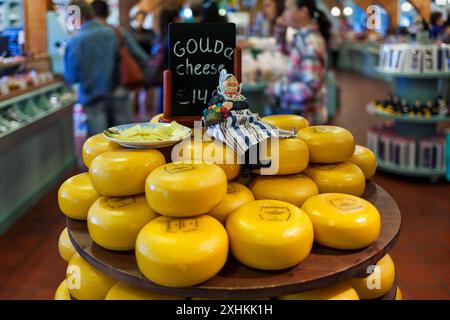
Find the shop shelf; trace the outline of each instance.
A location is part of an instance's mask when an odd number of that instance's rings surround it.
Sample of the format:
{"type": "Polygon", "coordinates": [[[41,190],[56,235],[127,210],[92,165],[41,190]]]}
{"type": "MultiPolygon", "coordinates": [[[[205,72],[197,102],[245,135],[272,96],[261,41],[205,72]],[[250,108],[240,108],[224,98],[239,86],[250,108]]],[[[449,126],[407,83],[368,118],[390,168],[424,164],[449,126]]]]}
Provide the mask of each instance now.
{"type": "Polygon", "coordinates": [[[378,67],[376,69],[378,73],[385,75],[388,75],[394,77],[408,78],[415,79],[435,79],[446,78],[450,78],[450,72],[427,72],[417,73],[399,72],[395,72],[378,67]]]}
{"type": "Polygon", "coordinates": [[[450,117],[444,116],[432,116],[427,118],[423,116],[421,117],[405,115],[398,115],[385,112],[381,112],[375,109],[375,106],[371,103],[367,105],[367,111],[372,114],[376,116],[385,118],[400,122],[418,123],[421,124],[433,124],[450,123],[450,117]]]}

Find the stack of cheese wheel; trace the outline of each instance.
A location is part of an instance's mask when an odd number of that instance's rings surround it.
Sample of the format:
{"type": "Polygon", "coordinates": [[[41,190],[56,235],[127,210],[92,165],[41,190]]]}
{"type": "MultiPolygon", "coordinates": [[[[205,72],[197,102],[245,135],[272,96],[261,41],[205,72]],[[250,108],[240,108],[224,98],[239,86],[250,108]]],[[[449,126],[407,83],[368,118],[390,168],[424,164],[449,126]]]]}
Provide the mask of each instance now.
{"type": "MultiPolygon", "coordinates": [[[[88,140],[83,148],[83,158],[90,171],[71,178],[62,185],[59,192],[59,203],[62,212],[71,219],[85,220],[91,237],[96,244],[108,250],[123,251],[134,250],[138,267],[144,276],[154,283],[165,287],[184,287],[198,285],[214,277],[224,266],[230,253],[241,263],[252,268],[273,271],[294,267],[308,258],[314,242],[337,249],[352,250],[366,247],[376,240],[380,231],[380,217],[375,207],[360,197],[364,191],[366,178],[373,176],[376,166],[375,158],[369,150],[355,145],[352,135],[345,129],[328,126],[310,127],[304,118],[292,115],[264,117],[269,123],[282,129],[297,132],[297,138],[270,140],[262,144],[266,149],[260,160],[270,159],[272,167],[258,170],[247,176],[248,186],[242,184],[241,165],[235,152],[220,142],[187,140],[173,146],[169,164],[159,150],[151,149],[138,150],[122,148],[99,135],[88,140]]],[[[115,280],[91,266],[76,252],[65,229],[59,239],[60,254],[68,263],[67,278],[58,289],[55,298],[96,299],[180,299],[144,291],[115,280]],[[73,277],[74,270],[82,270],[82,278],[73,277]],[[76,283],[82,284],[83,289],[77,288],[76,283]]],[[[348,299],[369,298],[358,285],[357,278],[324,288],[279,299],[348,299]]]]}

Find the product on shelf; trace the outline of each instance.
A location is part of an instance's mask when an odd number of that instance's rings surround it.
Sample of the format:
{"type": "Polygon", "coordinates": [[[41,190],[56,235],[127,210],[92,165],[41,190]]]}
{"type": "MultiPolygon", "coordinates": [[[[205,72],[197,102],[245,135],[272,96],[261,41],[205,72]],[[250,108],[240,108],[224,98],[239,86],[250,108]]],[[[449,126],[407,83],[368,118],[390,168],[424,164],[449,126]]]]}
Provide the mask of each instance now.
{"type": "Polygon", "coordinates": [[[248,203],[253,202],[255,199],[253,193],[245,186],[241,184],[234,182],[229,182],[227,186],[227,193],[224,199],[214,208],[207,213],[221,222],[221,223],[225,223],[229,215],[237,209],[248,203]]]}
{"type": "Polygon", "coordinates": [[[88,139],[84,144],[82,150],[82,156],[85,166],[89,168],[93,160],[98,156],[106,152],[122,149],[120,145],[110,141],[102,134],[98,134],[88,139]]]}
{"type": "Polygon", "coordinates": [[[60,284],[55,292],[54,299],[55,300],[71,300],[69,289],[68,290],[66,279],[64,279],[60,284]]]}
{"type": "Polygon", "coordinates": [[[378,237],[381,229],[381,220],[379,212],[372,204],[365,200],[354,196],[336,193],[328,193],[315,196],[307,200],[301,208],[309,215],[314,227],[314,241],[325,246],[337,249],[350,250],[363,248],[368,246],[374,242],[378,237]]]}
{"type": "Polygon", "coordinates": [[[86,220],[89,209],[94,202],[101,196],[94,188],[92,184],[88,173],[82,173],[71,178],[64,182],[61,186],[58,193],[58,201],[60,210],[68,217],[77,220],[86,220]]]}
{"type": "Polygon", "coordinates": [[[310,253],[314,239],[313,226],[310,219],[302,210],[295,206],[285,202],[274,200],[258,200],[239,208],[228,217],[226,226],[230,239],[231,252],[236,259],[243,264],[256,269],[267,270],[280,270],[295,266],[305,259],[310,253]]]}
{"type": "Polygon", "coordinates": [[[359,296],[355,290],[348,281],[342,281],[335,284],[326,287],[304,292],[280,297],[278,297],[278,300],[359,300],[359,296]]]}
{"type": "Polygon", "coordinates": [[[122,282],[117,282],[109,291],[105,299],[106,300],[114,300],[118,301],[123,300],[185,300],[186,298],[175,296],[157,293],[151,292],[138,288],[128,285],[122,282]]]}
{"type": "Polygon", "coordinates": [[[68,265],[66,273],[66,281],[71,296],[78,300],[104,300],[108,292],[116,282],[113,278],[96,269],[86,261],[77,253],[71,258],[71,259],[68,265]]]}
{"type": "Polygon", "coordinates": [[[251,182],[250,187],[257,200],[263,200],[267,199],[272,200],[279,200],[301,207],[306,200],[311,197],[318,194],[319,192],[318,188],[314,181],[302,174],[287,176],[258,176],[251,182]]]}
{"type": "Polygon", "coordinates": [[[92,161],[89,172],[92,183],[95,189],[101,194],[105,196],[129,196],[141,194],[145,192],[145,181],[147,177],[152,171],[166,163],[163,155],[158,150],[152,149],[138,150],[125,149],[121,150],[109,151],[98,156],[92,161]]]}
{"type": "Polygon", "coordinates": [[[152,220],[159,216],[149,206],[143,194],[139,196],[119,197],[100,197],[90,208],[88,214],[88,227],[89,233],[94,242],[100,246],[109,250],[124,251],[128,251],[134,249],[137,236],[141,229],[152,220]]]}
{"type": "Polygon", "coordinates": [[[177,217],[186,217],[199,215],[207,213],[221,202],[225,198],[227,191],[227,179],[225,173],[219,166],[208,163],[188,163],[178,162],[159,167],[148,176],[145,191],[148,203],[155,211],[163,215],[177,217]]]}
{"type": "Polygon", "coordinates": [[[220,222],[207,215],[191,218],[180,218],[158,217],[145,226],[138,235],[136,242],[136,257],[139,270],[151,281],[162,286],[173,287],[183,287],[196,285],[212,278],[221,270],[225,263],[228,255],[228,236],[226,230],[220,222]]]}
{"type": "Polygon", "coordinates": [[[60,235],[58,243],[59,254],[64,261],[69,262],[72,257],[76,252],[75,248],[74,248],[69,236],[67,228],[65,228],[60,235]]]}
{"type": "Polygon", "coordinates": [[[407,170],[422,169],[427,169],[431,170],[444,171],[446,167],[445,162],[445,137],[438,135],[424,138],[417,142],[415,137],[400,136],[395,133],[392,127],[388,126],[377,126],[369,129],[368,136],[368,146],[376,155],[378,160],[386,164],[407,170]]]}
{"type": "Polygon", "coordinates": [[[319,188],[319,193],[341,193],[353,195],[359,197],[363,195],[366,186],[364,173],[359,167],[348,161],[336,164],[324,164],[326,165],[313,164],[306,170],[304,174],[313,180],[319,188]]]}
{"type": "Polygon", "coordinates": [[[357,145],[355,149],[354,155],[350,158],[349,162],[350,162],[358,166],[363,172],[367,180],[373,177],[375,174],[377,166],[377,162],[376,155],[369,149],[365,147],[357,145]]]}
{"type": "Polygon", "coordinates": [[[433,116],[450,116],[450,105],[447,105],[441,96],[437,97],[434,101],[429,100],[425,101],[416,100],[413,104],[409,104],[406,99],[401,99],[395,96],[390,95],[383,100],[377,100],[373,101],[373,105],[376,111],[390,114],[395,115],[407,115],[411,117],[426,118],[430,118],[433,116]]]}
{"type": "Polygon", "coordinates": [[[394,263],[390,256],[387,255],[377,262],[375,267],[369,267],[370,275],[365,278],[351,278],[350,280],[352,285],[355,289],[362,300],[374,299],[379,298],[389,292],[392,288],[394,284],[395,280],[395,268],[394,263]]]}
{"type": "MultiPolygon", "coordinates": [[[[309,150],[307,144],[300,139],[294,138],[288,139],[279,139],[273,150],[271,140],[262,143],[262,150],[267,150],[266,155],[262,151],[261,158],[261,162],[265,163],[271,161],[271,166],[278,169],[271,175],[291,175],[301,173],[307,168],[309,161],[309,150]]],[[[261,170],[255,170],[256,173],[260,174],[261,170]]]]}
{"type": "Polygon", "coordinates": [[[18,90],[22,90],[39,86],[47,84],[54,80],[54,76],[49,72],[41,72],[31,71],[24,74],[17,74],[10,76],[5,76],[0,79],[0,97],[3,95],[7,95],[13,93],[18,90]]]}
{"type": "Polygon", "coordinates": [[[280,128],[280,129],[290,131],[295,128],[297,132],[304,128],[309,127],[309,122],[304,118],[298,115],[272,115],[270,116],[264,117],[262,120],[269,123],[274,126],[280,128]]]}
{"type": "Polygon", "coordinates": [[[225,172],[228,182],[238,177],[241,170],[241,166],[238,162],[237,154],[231,149],[224,144],[212,141],[196,141],[192,140],[186,140],[181,142],[175,146],[172,158],[172,162],[185,161],[201,161],[213,163],[217,165],[225,172]]]}
{"type": "Polygon", "coordinates": [[[312,127],[304,128],[298,132],[298,137],[304,141],[305,141],[309,148],[310,152],[310,162],[322,164],[339,163],[350,159],[354,153],[355,149],[355,142],[352,134],[347,130],[342,128],[331,126],[314,126],[312,127]]]}
{"type": "Polygon", "coordinates": [[[429,73],[450,72],[450,45],[421,45],[417,44],[413,45],[405,44],[386,44],[381,47],[380,54],[380,68],[390,72],[419,73],[429,73]]]}

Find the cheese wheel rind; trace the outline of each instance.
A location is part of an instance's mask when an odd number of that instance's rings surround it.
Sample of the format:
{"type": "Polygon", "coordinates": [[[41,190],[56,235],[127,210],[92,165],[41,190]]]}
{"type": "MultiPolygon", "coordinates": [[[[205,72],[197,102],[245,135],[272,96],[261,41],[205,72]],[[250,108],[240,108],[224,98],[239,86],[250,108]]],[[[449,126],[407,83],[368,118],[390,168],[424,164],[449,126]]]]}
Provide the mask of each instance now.
{"type": "Polygon", "coordinates": [[[351,285],[348,281],[342,281],[326,287],[320,288],[313,290],[290,295],[284,296],[277,298],[280,300],[359,300],[359,297],[356,291],[351,285]]]}
{"type": "Polygon", "coordinates": [[[83,145],[82,150],[82,157],[83,161],[87,168],[89,168],[93,160],[98,156],[106,152],[123,149],[119,144],[109,141],[102,133],[97,135],[93,136],[86,141],[83,145]]]}
{"type": "Polygon", "coordinates": [[[354,153],[355,149],[355,143],[353,135],[347,130],[343,128],[332,126],[313,126],[300,130],[298,133],[298,137],[304,141],[308,145],[310,154],[310,162],[313,163],[324,164],[339,163],[350,159],[354,153]]]}
{"type": "Polygon", "coordinates": [[[392,259],[389,255],[386,255],[376,263],[376,268],[371,268],[372,273],[368,277],[364,278],[351,278],[350,280],[352,285],[358,293],[361,299],[367,300],[380,298],[388,293],[393,287],[395,280],[395,267],[394,263],[392,259]]]}
{"type": "Polygon", "coordinates": [[[319,193],[318,188],[314,181],[304,175],[298,174],[299,175],[285,176],[258,176],[250,183],[250,188],[257,200],[277,200],[282,201],[301,207],[307,199],[319,193]]]}
{"type": "Polygon", "coordinates": [[[88,227],[89,233],[94,242],[100,246],[109,250],[122,251],[134,250],[137,235],[145,225],[158,216],[149,206],[144,195],[139,196],[121,197],[100,197],[91,207],[88,214],[88,227]]]}
{"type": "Polygon", "coordinates": [[[87,219],[87,214],[90,207],[101,195],[96,191],[92,184],[88,173],[81,173],[69,179],[62,184],[58,192],[58,204],[63,214],[70,218],[83,221],[87,219]]]}
{"type": "Polygon", "coordinates": [[[124,150],[114,151],[104,153],[95,158],[91,165],[89,173],[93,186],[101,195],[114,197],[138,195],[145,193],[145,180],[152,171],[166,163],[163,155],[157,150],[153,149],[137,150],[128,149],[124,150]]]}
{"type": "Polygon", "coordinates": [[[69,262],[72,257],[76,252],[76,251],[70,239],[67,228],[65,228],[61,233],[59,238],[58,245],[59,254],[64,261],[69,262]]]}
{"type": "Polygon", "coordinates": [[[66,272],[66,282],[71,296],[77,300],[104,300],[108,292],[115,283],[116,280],[102,272],[96,269],[82,258],[77,252],[69,262],[66,272]]]}
{"type": "Polygon", "coordinates": [[[368,246],[374,242],[379,236],[381,228],[381,220],[379,212],[372,204],[365,200],[354,196],[343,194],[323,194],[312,197],[305,202],[302,208],[309,216],[314,226],[314,230],[315,242],[328,247],[345,250],[360,249],[368,246]]]}
{"type": "Polygon", "coordinates": [[[366,185],[366,180],[364,175],[360,168],[349,162],[342,162],[344,163],[325,165],[312,165],[306,170],[304,174],[313,180],[319,188],[319,193],[341,193],[353,195],[359,197],[361,197],[364,193],[366,185]]]}
{"type": "Polygon", "coordinates": [[[227,179],[225,173],[217,165],[206,163],[178,162],[165,165],[157,169],[148,176],[146,183],[146,198],[151,208],[162,215],[176,217],[188,217],[200,215],[207,213],[221,202],[225,198],[227,190],[227,179]]]}
{"type": "Polygon", "coordinates": [[[253,268],[264,270],[278,270],[292,267],[298,264],[306,258],[311,250],[314,236],[312,223],[307,215],[297,207],[285,202],[273,200],[259,200],[248,204],[233,212],[227,219],[226,226],[230,238],[231,250],[234,257],[242,263],[253,268]]]}
{"type": "Polygon", "coordinates": [[[225,223],[229,215],[237,209],[248,203],[249,203],[255,200],[253,193],[249,189],[243,185],[235,182],[229,182],[227,186],[227,193],[224,199],[214,208],[207,214],[215,218],[222,223],[225,223]]]}
{"type": "Polygon", "coordinates": [[[151,281],[157,284],[169,287],[183,287],[196,285],[212,278],[221,270],[225,263],[228,255],[228,237],[226,231],[220,222],[207,215],[191,218],[181,218],[159,217],[153,220],[142,229],[137,238],[135,251],[138,266],[141,272],[151,281]]]}
{"type": "Polygon", "coordinates": [[[355,151],[354,155],[350,158],[349,162],[350,162],[358,166],[363,172],[366,178],[366,179],[370,179],[375,175],[377,167],[377,160],[375,154],[369,149],[365,147],[357,145],[355,151]]]}

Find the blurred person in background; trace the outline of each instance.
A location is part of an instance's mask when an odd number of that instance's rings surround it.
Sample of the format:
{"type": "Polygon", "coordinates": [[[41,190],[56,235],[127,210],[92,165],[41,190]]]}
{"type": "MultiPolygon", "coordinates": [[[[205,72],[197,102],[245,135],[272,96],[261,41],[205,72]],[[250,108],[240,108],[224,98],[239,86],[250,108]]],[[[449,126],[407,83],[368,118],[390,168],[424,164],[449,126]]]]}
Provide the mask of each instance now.
{"type": "Polygon", "coordinates": [[[443,34],[445,22],[443,15],[441,12],[432,12],[430,18],[430,38],[433,40],[438,40],[443,34]]]}
{"type": "Polygon", "coordinates": [[[278,114],[298,114],[304,116],[312,124],[322,124],[328,121],[327,111],[325,101],[326,88],[325,84],[327,68],[327,44],[331,36],[331,23],[323,12],[317,8],[316,0],[286,0],[284,14],[277,22],[278,26],[286,28],[289,26],[297,30],[292,44],[284,49],[289,53],[290,61],[285,79],[277,82],[267,89],[271,102],[272,112],[278,114]]]}
{"type": "MultiPolygon", "coordinates": [[[[64,57],[65,73],[65,79],[69,85],[79,84],[78,102],[82,104],[87,115],[88,133],[91,136],[102,132],[106,129],[116,125],[130,123],[132,119],[132,114],[129,95],[127,90],[120,86],[119,65],[119,41],[112,27],[106,24],[107,13],[105,11],[97,12],[97,20],[93,7],[83,0],[73,0],[68,4],[80,8],[81,22],[81,28],[75,36],[68,43],[64,57]]],[[[143,69],[146,69],[147,56],[131,36],[120,29],[125,44],[132,55],[143,69]]]]}
{"type": "Polygon", "coordinates": [[[276,41],[274,35],[277,27],[276,22],[279,17],[281,17],[284,11],[284,0],[263,0],[262,5],[262,10],[256,14],[255,20],[253,24],[251,33],[258,37],[251,37],[246,40],[239,41],[238,46],[242,48],[252,48],[262,50],[277,50],[276,41]]]}
{"type": "Polygon", "coordinates": [[[155,115],[163,112],[163,74],[166,69],[168,69],[168,47],[169,43],[168,38],[168,28],[169,24],[179,22],[179,14],[180,8],[177,1],[170,0],[163,3],[154,18],[155,25],[154,29],[157,35],[155,42],[152,48],[149,66],[149,71],[151,72],[149,84],[150,86],[158,88],[159,94],[158,105],[156,109],[149,114],[151,115],[155,115]]]}
{"type": "Polygon", "coordinates": [[[134,37],[141,47],[146,53],[150,53],[152,47],[156,38],[156,34],[153,30],[145,28],[144,24],[147,14],[146,12],[142,11],[138,11],[134,18],[135,24],[132,28],[132,33],[134,37]]]}

